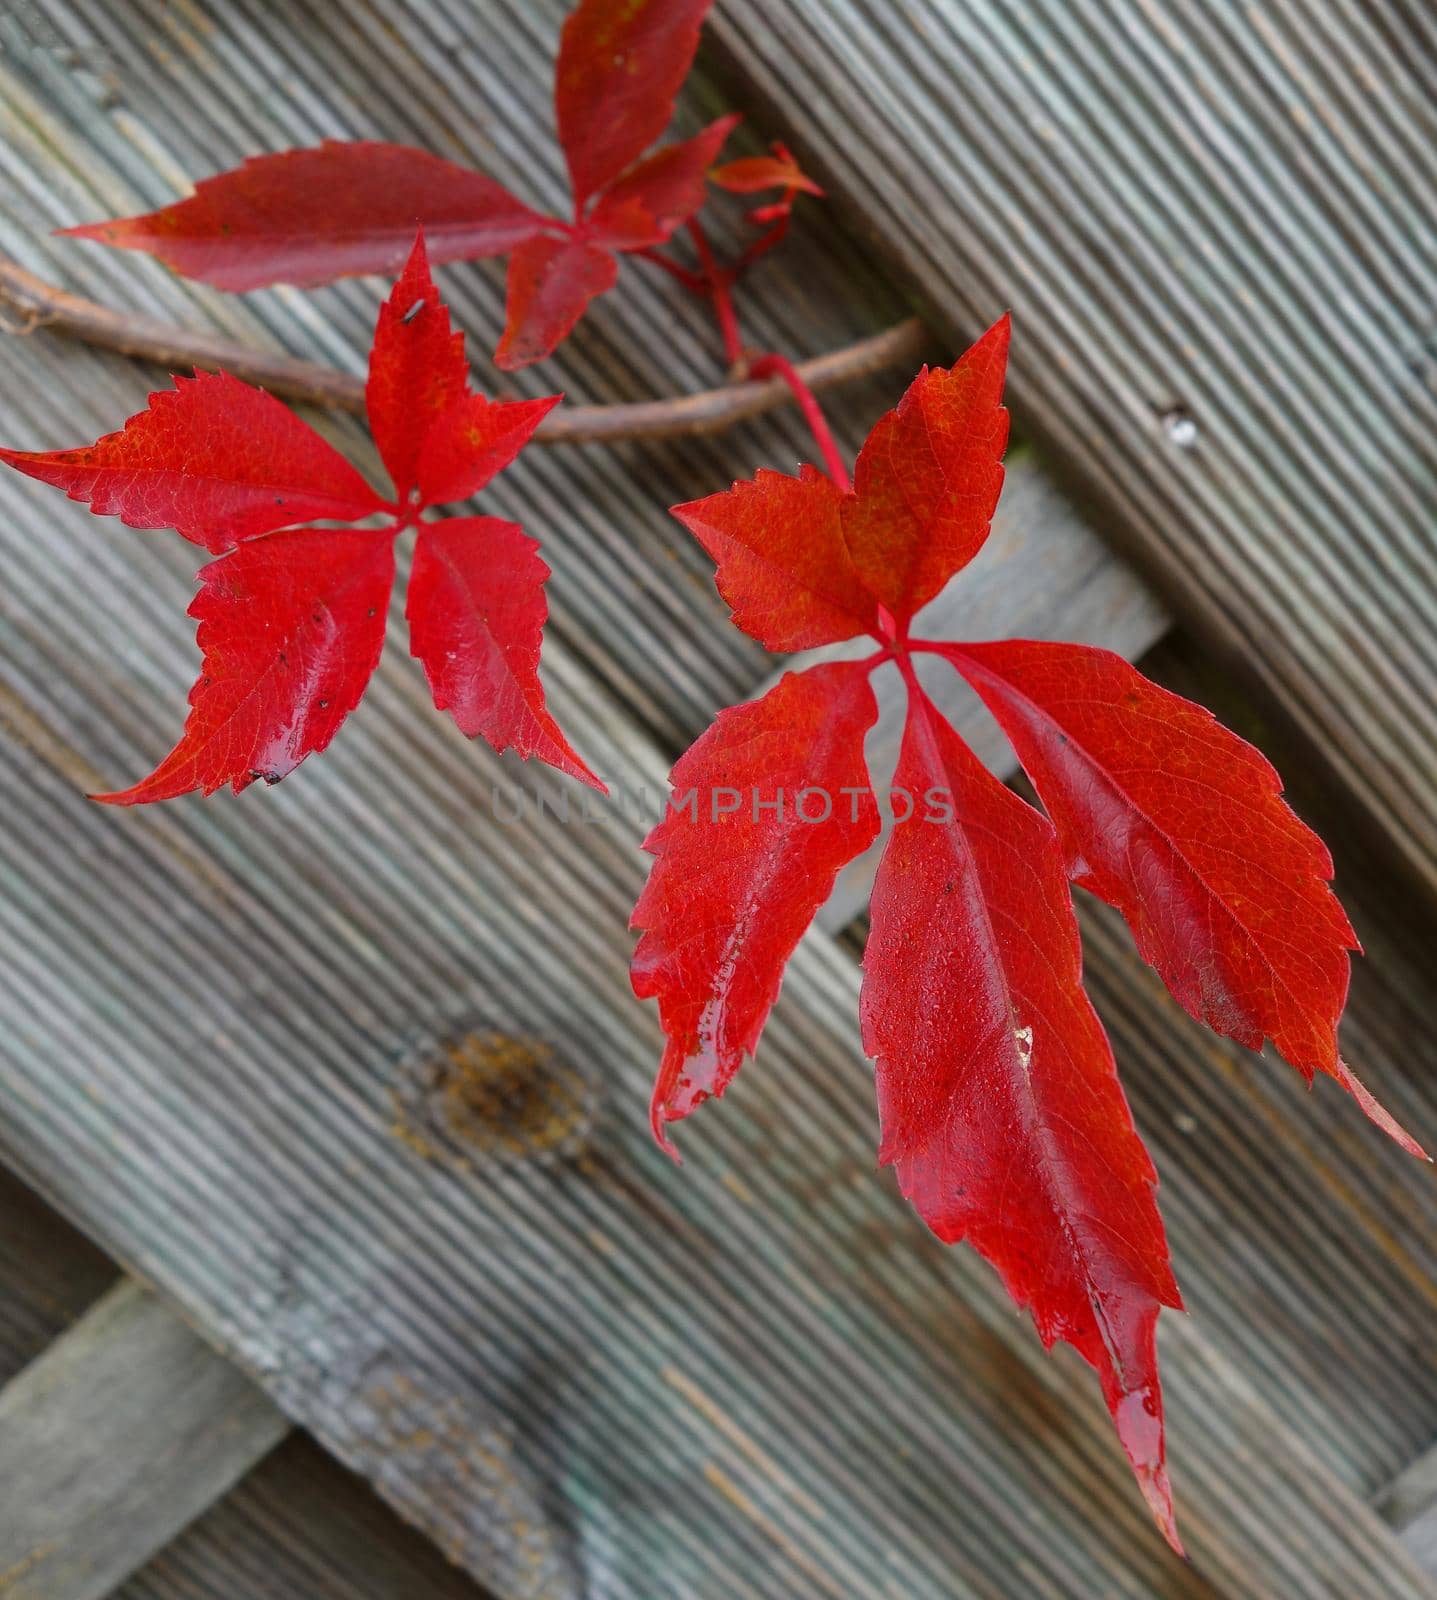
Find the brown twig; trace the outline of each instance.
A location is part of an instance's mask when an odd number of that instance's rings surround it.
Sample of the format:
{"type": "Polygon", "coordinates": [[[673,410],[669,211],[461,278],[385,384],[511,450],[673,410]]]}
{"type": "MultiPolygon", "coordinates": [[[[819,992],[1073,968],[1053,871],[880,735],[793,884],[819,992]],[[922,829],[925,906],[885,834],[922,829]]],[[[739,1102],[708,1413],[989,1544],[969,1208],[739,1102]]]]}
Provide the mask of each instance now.
{"type": "MultiPolygon", "coordinates": [[[[363,380],[333,368],[273,354],[206,333],[183,329],[140,314],[122,313],[57,288],[0,255],[0,306],[19,316],[18,328],[0,320],[8,332],[25,334],[41,327],[171,369],[223,370],[289,398],[363,415],[363,380]]],[[[736,383],[679,397],[625,404],[563,407],[545,418],[534,436],[539,443],[552,444],[682,437],[720,432],[743,420],[792,401],[789,385],[781,378],[736,383]]],[[[924,330],[918,319],[909,319],[881,333],[796,366],[805,385],[814,390],[836,386],[917,356],[924,344],[924,330]]]]}

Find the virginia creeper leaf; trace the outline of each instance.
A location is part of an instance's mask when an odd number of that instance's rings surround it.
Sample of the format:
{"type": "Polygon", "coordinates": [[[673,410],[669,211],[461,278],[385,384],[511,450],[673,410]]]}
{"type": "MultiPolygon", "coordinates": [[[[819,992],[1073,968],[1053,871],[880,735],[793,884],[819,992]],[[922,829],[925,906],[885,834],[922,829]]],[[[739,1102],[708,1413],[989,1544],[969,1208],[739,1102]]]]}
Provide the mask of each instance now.
{"type": "Polygon", "coordinates": [[[592,299],[612,288],[617,279],[617,260],[608,250],[584,238],[561,240],[545,236],[533,239],[515,249],[510,259],[507,282],[506,325],[494,357],[502,370],[514,370],[547,356],[572,329],[592,299]]]}
{"type": "Polygon", "coordinates": [[[1080,938],[1051,824],[989,774],[924,696],[913,692],[895,783],[913,802],[886,847],[873,894],[861,1002],[864,1049],[876,1058],[883,1162],[895,1164],[902,1191],[946,1243],[966,1239],[996,1267],[1014,1301],[1029,1308],[1045,1346],[1064,1338],[1093,1365],[1141,1489],[1169,1541],[1179,1550],[1164,1459],[1163,1415],[1154,1343],[1158,1310],[1181,1305],[1154,1196],[1156,1174],[1132,1122],[1106,1035],[1081,985],[1080,938]]]}
{"type": "Polygon", "coordinates": [[[99,515],[115,515],[133,529],[169,527],[216,554],[254,536],[313,519],[356,521],[382,508],[384,504],[356,470],[334,448],[279,401],[229,375],[201,373],[192,378],[175,377],[175,389],[151,394],[148,409],[130,418],[122,429],[81,448],[51,452],[0,451],[0,459],[27,475],[55,486],[99,515]]]}
{"type": "Polygon", "coordinates": [[[379,659],[394,572],[393,539],[388,532],[300,528],[250,540],[201,570],[201,588],[190,608],[203,658],[202,674],[190,694],[191,710],[181,740],[150,776],[126,791],[94,797],[120,806],[165,799],[199,789],[207,795],[229,782],[237,794],[257,778],[276,783],[311,753],[324,749],[360,698],[379,659]]]}
{"type": "Polygon", "coordinates": [[[417,238],[403,272],[380,310],[370,354],[366,392],[366,409],[375,444],[392,479],[398,501],[405,501],[415,486],[420,450],[435,423],[467,396],[469,378],[462,333],[452,331],[449,315],[433,281],[422,232],[417,238]]]}
{"type": "Polygon", "coordinates": [[[550,570],[537,553],[538,546],[517,524],[490,517],[466,517],[424,523],[420,527],[406,605],[413,654],[422,662],[438,709],[449,711],[465,736],[485,738],[498,752],[513,747],[522,757],[535,757],[607,793],[604,785],[577,756],[547,710],[538,673],[542,632],[548,612],[543,587],[550,570]]]}
{"type": "Polygon", "coordinates": [[[1008,439],[1008,415],[1001,402],[1010,331],[1009,317],[1004,316],[949,369],[923,369],[897,407],[878,420],[855,463],[853,499],[844,506],[844,530],[854,564],[865,583],[900,623],[908,619],[942,589],[950,577],[972,559],[985,542],[1003,480],[1001,460],[1008,439]]]}
{"type": "Polygon", "coordinates": [[[192,197],[145,215],[81,225],[60,232],[155,255],[175,271],[226,290],[243,291],[277,283],[316,285],[350,274],[398,272],[422,225],[433,262],[502,255],[543,228],[546,220],[490,178],[419,149],[374,141],[326,141],[322,145],[261,156],[198,183],[192,197]]]}
{"type": "MultiPolygon", "coordinates": [[[[511,462],[559,397],[497,405],[469,392],[463,348],[430,276],[422,235],[378,319],[366,395],[376,441],[396,483],[396,500],[385,503],[329,445],[268,395],[226,376],[181,379],[122,431],[82,450],[50,453],[0,452],[2,460],[136,526],[169,526],[229,557],[204,569],[193,607],[204,663],[182,739],[151,776],[128,790],[96,798],[131,804],[283,777],[310,752],[324,747],[361,695],[379,655],[394,567],[393,540],[433,502],[467,498],[511,462]],[[374,533],[292,526],[310,519],[354,520],[388,511],[390,525],[374,533]]],[[[488,517],[422,525],[408,598],[416,652],[423,660],[440,709],[451,709],[461,728],[603,787],[573,752],[546,709],[538,675],[548,569],[518,526],[488,517]]]]}
{"type": "Polygon", "coordinates": [[[712,0],[581,0],[563,26],[556,69],[555,100],[559,135],[566,154],[577,215],[591,196],[614,180],[661,135],[673,115],[674,99],[693,61],[701,24],[712,0]]]}
{"type": "Polygon", "coordinates": [[[1420,1149],[1359,1084],[1339,1055],[1336,1026],[1347,997],[1350,950],[1359,946],[1330,884],[1334,864],[1326,847],[1281,798],[1281,778],[1263,756],[1203,708],[1154,684],[1117,654],[1084,645],[1012,640],[951,646],[944,650],[1000,722],[1058,829],[1072,878],[1123,913],[1139,948],[1186,1011],[1218,1033],[1260,1050],[1266,1038],[1310,1083],[1316,1070],[1332,1076],[1353,1092],[1373,1120],[1414,1154],[1420,1149]]]}
{"type": "Polygon", "coordinates": [[[734,114],[719,119],[688,140],[663,147],[634,166],[602,193],[588,220],[598,239],[615,249],[634,250],[664,242],[701,207],[705,199],[708,170],[726,139],[742,118],[734,114]]]}
{"type": "Polygon", "coordinates": [[[657,998],[666,1046],[650,1109],[654,1136],[674,1155],[664,1124],[685,1117],[710,1095],[722,1095],[745,1055],[753,1053],[793,949],[832,888],[837,872],[873,841],[879,819],[864,767],[863,741],[878,712],[864,665],[844,663],[787,674],[761,699],[725,710],[673,768],[671,809],[644,842],[656,859],[634,913],[632,926],[644,930],[633,957],[632,979],[639,998],[657,998]]]}
{"type": "Polygon", "coordinates": [[[424,505],[445,504],[463,500],[476,493],[513,460],[530,439],[538,425],[562,397],[558,395],[518,402],[495,402],[475,393],[462,398],[433,423],[424,442],[417,467],[420,498],[424,505]]]}
{"type": "Polygon", "coordinates": [[[845,543],[842,518],[844,497],[828,477],[811,466],[804,466],[796,478],[761,468],[752,481],[736,483],[731,489],[671,509],[717,563],[716,585],[732,610],[734,623],[773,651],[800,650],[874,631],[878,625],[876,602],[860,580],[845,543]]]}

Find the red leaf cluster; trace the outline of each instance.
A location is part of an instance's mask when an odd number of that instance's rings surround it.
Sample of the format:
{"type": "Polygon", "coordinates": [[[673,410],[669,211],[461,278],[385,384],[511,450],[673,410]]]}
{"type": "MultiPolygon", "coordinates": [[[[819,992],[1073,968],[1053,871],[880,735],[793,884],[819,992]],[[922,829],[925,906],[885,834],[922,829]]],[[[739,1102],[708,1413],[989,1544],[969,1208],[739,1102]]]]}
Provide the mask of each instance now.
{"type": "Polygon", "coordinates": [[[710,0],[582,0],[563,27],[555,73],[555,109],[574,199],[572,220],[540,214],[487,176],[414,148],[373,141],[337,141],[260,157],[199,183],[193,196],[148,214],[63,229],[72,235],[154,254],[178,272],[228,290],[246,290],[281,282],[312,286],[348,274],[395,272],[420,228],[435,263],[510,254],[506,324],[494,358],[503,369],[514,370],[548,355],[576,324],[591,301],[615,285],[618,253],[648,250],[667,241],[703,204],[708,173],[739,117],[722,117],[691,138],[645,154],[670,122],[676,94],[690,69],[710,0]]]}
{"type": "Polygon", "coordinates": [[[603,787],[572,749],[546,707],[538,672],[548,570],[519,526],[491,517],[421,518],[426,509],[471,497],[512,461],[558,398],[498,404],[470,391],[463,345],[432,282],[422,237],[378,318],[366,392],[369,423],[395,492],[385,500],[319,435],[274,398],[225,374],[180,379],[119,431],[83,448],[53,452],[0,451],[0,460],[135,528],[170,527],[221,558],[204,568],[192,607],[203,664],[182,738],[151,775],[125,791],[95,797],[122,805],[281,779],[309,754],[324,749],[358,703],[380,657],[395,570],[394,539],[411,524],[419,530],[406,607],[413,652],[425,667],[437,708],[450,711],[461,730],[603,787]],[[358,523],[378,516],[380,527],[313,527],[315,521],[358,523]]]}
{"type": "Polygon", "coordinates": [[[1118,656],[1082,645],[1020,641],[960,645],[912,639],[911,619],[983,546],[1001,487],[1008,425],[1001,398],[1010,328],[1005,317],[948,370],[923,371],[862,446],[850,494],[809,466],[793,478],[773,471],[674,510],[717,562],[716,582],[738,625],[772,650],[802,649],[870,635],[878,648],[867,659],[791,673],[759,700],[726,710],[673,768],[670,810],[645,843],[656,859],[635,913],[634,989],[657,1002],[666,1042],[651,1109],[655,1135],[725,1088],[756,1045],[790,955],[843,867],[873,841],[879,825],[862,749],[876,712],[868,674],[893,661],[908,685],[908,716],[893,789],[895,822],[875,883],[860,1005],[864,1049],[875,1058],[882,1163],[894,1165],[902,1191],[944,1241],[968,1240],[994,1265],[1047,1344],[1065,1339],[1096,1369],[1121,1441],[1157,1521],[1175,1546],[1154,1338],[1159,1309],[1181,1305],[1155,1200],[1155,1171],[1131,1119],[1107,1036],[1084,990],[1070,880],[1116,906],[1177,1000],[1199,1021],[1256,1049],[1269,1039],[1309,1080],[1320,1070],[1349,1088],[1370,1117],[1414,1154],[1421,1151],[1350,1074],[1336,1046],[1354,936],[1332,891],[1330,855],[1282,800],[1279,780],[1264,758],[1198,707],[1152,684],[1118,656]],[[919,652],[944,657],[975,687],[1009,736],[1048,813],[1031,807],[985,770],[923,690],[913,664],[919,652]]]}

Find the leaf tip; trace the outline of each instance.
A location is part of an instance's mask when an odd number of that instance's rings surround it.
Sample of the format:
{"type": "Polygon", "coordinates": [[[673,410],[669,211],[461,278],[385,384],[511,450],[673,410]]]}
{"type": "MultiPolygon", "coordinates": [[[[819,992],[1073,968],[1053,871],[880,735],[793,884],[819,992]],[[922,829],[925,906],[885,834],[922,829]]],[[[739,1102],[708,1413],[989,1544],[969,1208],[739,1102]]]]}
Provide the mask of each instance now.
{"type": "Polygon", "coordinates": [[[1433,1158],[1396,1120],[1356,1076],[1346,1062],[1339,1057],[1334,1075],[1341,1086],[1351,1094],[1367,1117],[1398,1144],[1404,1151],[1418,1159],[1431,1163],[1433,1158]]]}

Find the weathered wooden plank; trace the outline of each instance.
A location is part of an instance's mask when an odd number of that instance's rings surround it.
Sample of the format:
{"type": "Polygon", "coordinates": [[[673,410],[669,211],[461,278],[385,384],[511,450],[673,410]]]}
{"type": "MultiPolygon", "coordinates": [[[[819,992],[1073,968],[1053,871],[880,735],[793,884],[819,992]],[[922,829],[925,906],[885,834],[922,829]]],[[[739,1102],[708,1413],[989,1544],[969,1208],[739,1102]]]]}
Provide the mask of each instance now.
{"type": "Polygon", "coordinates": [[[484,1591],[428,1541],[398,1521],[361,1480],[343,1470],[310,1439],[296,1431],[226,1497],[116,1592],[117,1600],[331,1600],[484,1600],[484,1591]]]}
{"type": "MultiPolygon", "coordinates": [[[[301,1595],[314,1600],[407,1600],[418,1594],[438,1600],[481,1600],[481,1591],[430,1544],[392,1515],[363,1482],[346,1472],[304,1435],[294,1433],[117,1591],[117,1600],[203,1600],[221,1594],[228,1600],[270,1600],[301,1595]]],[[[114,1264],[11,1174],[0,1169],[0,1384],[7,1383],[86,1313],[121,1276],[114,1264]]],[[[124,1454],[133,1471],[145,1468],[129,1440],[124,1454]]],[[[85,1529],[67,1529],[68,1538],[82,1538],[85,1529]]],[[[186,1397],[195,1400],[201,1391],[191,1386],[186,1397]]],[[[46,1589],[47,1600],[58,1600],[57,1590],[46,1589]]]]}
{"type": "Polygon", "coordinates": [[[1162,597],[1290,712],[1328,765],[1377,818],[1428,889],[1437,888],[1437,563],[1431,286],[1437,269],[1437,175],[1432,114],[1433,34],[1407,7],[1310,0],[1288,6],[1232,8],[1195,0],[1155,7],[1141,0],[981,0],[955,7],[940,0],[733,0],[717,9],[712,27],[739,68],[789,120],[800,151],[923,292],[934,326],[965,339],[1007,305],[1016,311],[1013,390],[1020,416],[1111,513],[1110,530],[1152,576],[1162,597]]]}
{"type": "MultiPolygon", "coordinates": [[[[505,1594],[757,1593],[1420,1595],[1431,1589],[1359,1516],[1354,1487],[1433,1430],[1437,1407],[1406,1306],[1424,1290],[1432,1198],[1332,1095],[1311,1105],[1183,1025],[1114,940],[1089,961],[1160,1164],[1181,1268],[1202,1318],[1198,1357],[1179,1343],[1169,1364],[1177,1474],[1197,1563],[1177,1570],[1145,1525],[1086,1374],[1041,1356],[979,1263],[926,1241],[872,1167],[872,1093],[855,1047],[852,957],[820,938],[800,952],[758,1066],[689,1137],[690,1167],[677,1175],[649,1147],[641,1113],[655,1045],[651,1020],[627,996],[622,924],[643,870],[634,818],[502,827],[490,789],[513,771],[458,741],[428,712],[419,678],[395,652],[335,750],[277,791],[124,818],[83,805],[76,792],[160,749],[187,676],[185,553],[88,522],[79,511],[14,480],[4,484],[6,726],[0,783],[12,825],[0,842],[0,986],[4,1152],[62,1193],[71,1213],[169,1290],[292,1410],[505,1594]],[[1293,1327],[1330,1328],[1332,1306],[1352,1307],[1341,1350],[1294,1348],[1293,1327]],[[1205,1379],[1208,1352],[1261,1379],[1258,1399],[1205,1379]],[[1304,1146],[1321,1129],[1343,1158],[1307,1173],[1304,1146]]],[[[103,425],[139,387],[119,363],[39,343],[3,349],[4,384],[38,425],[103,425]]],[[[655,790],[666,759],[560,637],[547,656],[555,695],[607,775],[655,790]]],[[[1434,1115],[1420,1042],[1371,1074],[1421,1131],[1434,1115]]],[[[182,288],[164,284],[157,308],[174,316],[182,288]]],[[[621,529],[623,499],[599,502],[621,529]]]]}
{"type": "MultiPolygon", "coordinates": [[[[261,795],[124,817],[84,804],[85,749],[108,771],[134,766],[183,679],[185,650],[163,619],[178,615],[186,558],[124,538],[98,542],[82,513],[15,479],[5,484],[10,742],[0,776],[12,828],[0,845],[5,1157],[44,1177],[87,1228],[164,1285],[296,1415],[503,1594],[643,1593],[666,1581],[699,1595],[860,1587],[965,1595],[1009,1593],[1016,1574],[1057,1594],[1227,1591],[1414,1595],[1423,1587],[1349,1538],[1350,1491],[1326,1462],[1355,1447],[1333,1415],[1401,1343],[1367,1315],[1341,1394],[1313,1386],[1289,1422],[1267,1421],[1276,1453],[1229,1459],[1230,1416],[1170,1362],[1179,1474],[1199,1565],[1174,1575],[1145,1525],[1085,1374],[1044,1359],[979,1264],[929,1243],[871,1168],[871,1095],[855,1044],[856,969],[821,940],[799,952],[759,1067],[689,1141],[695,1160],[680,1175],[650,1149],[641,1111],[655,1047],[651,1020],[626,994],[623,920],[643,870],[632,817],[504,829],[493,820],[491,786],[510,772],[427,716],[411,664],[392,656],[346,737],[299,781],[261,795]],[[1289,1550],[1269,1550],[1266,1475],[1300,1458],[1309,1576],[1288,1586],[1289,1550]],[[38,508],[66,530],[36,543],[38,508]]],[[[1264,1147],[1222,1173],[1253,1217],[1265,1192],[1287,1230],[1264,1241],[1323,1253],[1301,1296],[1309,1323],[1351,1288],[1371,1224],[1268,1184],[1292,1135],[1275,1112],[1264,1147]]],[[[607,774],[655,789],[664,763],[557,647],[549,674],[607,774]]],[[[1178,1057],[1186,1082],[1211,1074],[1211,1051],[1114,965],[1112,1002],[1124,1060],[1178,1057]]],[[[1209,1326],[1249,1328],[1246,1294],[1274,1268],[1259,1252],[1249,1264],[1212,1256],[1184,1274],[1209,1326]]],[[[69,407],[106,406],[104,359],[54,346],[25,351],[29,381],[63,387],[69,407]]],[[[1211,1229],[1210,1201],[1180,1173],[1165,1193],[1180,1252],[1211,1229]]],[[[1425,1405],[1409,1374],[1403,1406],[1352,1434],[1417,1425],[1425,1405]]],[[[1242,1101],[1212,1113],[1211,1138],[1242,1144],[1242,1101]]],[[[1360,1292],[1385,1313],[1398,1297],[1382,1278],[1360,1292]]],[[[1166,1172],[1175,1162],[1172,1120],[1154,1134],[1166,1172]]]]}
{"type": "Polygon", "coordinates": [[[108,1292],[91,1311],[0,1391],[0,1585],[13,1600],[101,1600],[229,1489],[289,1431],[289,1422],[253,1384],[139,1285],[127,1280],[108,1292]]]}

